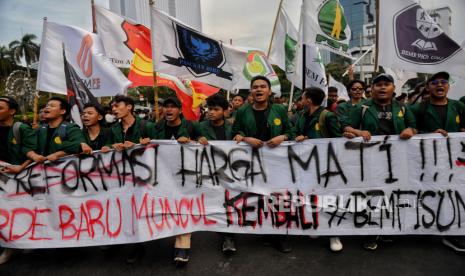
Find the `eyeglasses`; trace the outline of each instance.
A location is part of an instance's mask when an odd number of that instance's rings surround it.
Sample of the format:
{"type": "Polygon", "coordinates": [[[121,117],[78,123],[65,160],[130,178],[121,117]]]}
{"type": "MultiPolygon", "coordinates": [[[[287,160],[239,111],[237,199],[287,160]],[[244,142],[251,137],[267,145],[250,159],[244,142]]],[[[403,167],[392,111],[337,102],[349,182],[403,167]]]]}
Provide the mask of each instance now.
{"type": "Polygon", "coordinates": [[[445,79],[440,79],[442,80],[432,80],[430,83],[433,85],[438,85],[440,83],[443,85],[445,85],[449,83],[449,81],[445,79]]]}
{"type": "Polygon", "coordinates": [[[353,87],[349,90],[354,91],[362,91],[365,90],[361,87],[353,87]]]}

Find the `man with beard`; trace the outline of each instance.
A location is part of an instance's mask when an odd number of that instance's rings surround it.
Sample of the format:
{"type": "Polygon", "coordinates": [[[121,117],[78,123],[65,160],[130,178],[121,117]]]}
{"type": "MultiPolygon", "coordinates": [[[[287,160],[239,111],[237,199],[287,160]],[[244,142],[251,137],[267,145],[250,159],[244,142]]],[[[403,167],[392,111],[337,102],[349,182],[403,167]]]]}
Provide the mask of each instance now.
{"type": "MultiPolygon", "coordinates": [[[[344,131],[343,135],[348,138],[358,137],[362,137],[364,141],[369,141],[372,135],[393,135],[398,134],[401,139],[408,139],[416,134],[416,127],[415,118],[412,112],[408,107],[394,100],[393,96],[395,89],[394,81],[392,76],[387,74],[380,74],[373,80],[372,89],[372,98],[360,105],[353,106],[350,116],[350,125],[344,127],[344,131]]],[[[385,237],[375,236],[371,236],[364,242],[363,247],[368,250],[376,250],[378,246],[378,241],[391,241],[385,237]]]]}
{"type": "MultiPolygon", "coordinates": [[[[421,133],[439,133],[446,137],[447,137],[449,132],[465,132],[465,106],[462,102],[446,98],[450,87],[449,82],[449,74],[446,72],[438,72],[427,80],[426,87],[430,94],[429,100],[414,104],[411,108],[416,118],[418,130],[421,133]]],[[[445,236],[442,241],[445,245],[458,252],[465,252],[465,236],[445,236]]]]}
{"type": "Polygon", "coordinates": [[[85,140],[85,142],[81,144],[82,152],[91,155],[92,151],[99,150],[104,147],[106,143],[110,138],[110,134],[108,129],[103,127],[103,122],[105,113],[103,109],[99,106],[95,104],[91,103],[84,104],[83,112],[81,116],[82,121],[84,126],[83,133],[85,140]]]}
{"type": "Polygon", "coordinates": [[[37,138],[38,152],[41,156],[35,158],[43,161],[47,160],[54,161],[61,157],[72,154],[78,154],[81,150],[81,144],[84,140],[81,130],[77,125],[66,121],[67,118],[70,112],[70,106],[66,99],[58,97],[54,97],[49,99],[43,113],[43,118],[46,123],[42,125],[37,131],[37,138]]]}
{"type": "MultiPolygon", "coordinates": [[[[269,80],[263,76],[255,76],[251,81],[250,93],[253,100],[251,104],[245,105],[238,110],[233,127],[233,131],[234,139],[237,143],[244,142],[255,148],[259,148],[265,145],[271,148],[279,146],[284,141],[292,139],[292,132],[286,109],[283,105],[277,104],[272,104],[269,99],[271,95],[271,85],[269,80]]],[[[292,250],[285,236],[275,236],[272,241],[277,249],[284,253],[290,252],[292,250]]]]}

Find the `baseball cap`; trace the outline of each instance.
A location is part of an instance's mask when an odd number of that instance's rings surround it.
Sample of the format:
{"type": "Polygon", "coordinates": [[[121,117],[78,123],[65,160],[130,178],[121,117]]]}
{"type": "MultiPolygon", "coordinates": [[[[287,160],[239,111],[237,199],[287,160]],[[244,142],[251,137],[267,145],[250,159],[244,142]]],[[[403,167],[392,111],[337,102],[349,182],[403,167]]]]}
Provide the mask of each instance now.
{"type": "Polygon", "coordinates": [[[19,106],[17,102],[14,98],[7,96],[1,96],[0,99],[0,101],[3,101],[7,103],[9,108],[12,109],[18,110],[19,106]]]}
{"type": "Polygon", "coordinates": [[[377,75],[373,81],[373,85],[374,84],[380,81],[386,81],[394,83],[394,80],[392,76],[388,74],[384,73],[377,75]]]}
{"type": "Polygon", "coordinates": [[[440,71],[442,72],[438,72],[434,74],[429,78],[428,77],[427,83],[428,83],[435,79],[439,78],[443,78],[447,80],[449,80],[450,75],[448,75],[450,74],[444,71],[440,71]]]}
{"type": "Polygon", "coordinates": [[[168,103],[172,103],[173,104],[179,108],[181,108],[181,104],[179,100],[175,97],[167,97],[169,98],[165,99],[163,103],[163,107],[165,107],[168,103]]]}

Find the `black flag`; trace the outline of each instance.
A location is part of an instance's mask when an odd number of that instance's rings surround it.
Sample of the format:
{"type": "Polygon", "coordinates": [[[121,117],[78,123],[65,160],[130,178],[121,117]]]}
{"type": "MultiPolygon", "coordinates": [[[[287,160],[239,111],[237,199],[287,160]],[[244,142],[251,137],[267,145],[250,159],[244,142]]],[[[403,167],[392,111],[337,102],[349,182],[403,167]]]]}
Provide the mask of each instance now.
{"type": "Polygon", "coordinates": [[[64,46],[63,47],[63,55],[65,75],[66,79],[67,93],[68,100],[70,104],[71,108],[71,120],[82,128],[83,126],[80,115],[82,113],[84,105],[90,102],[99,106],[101,106],[96,99],[85,85],[70,63],[67,62],[64,46]]]}

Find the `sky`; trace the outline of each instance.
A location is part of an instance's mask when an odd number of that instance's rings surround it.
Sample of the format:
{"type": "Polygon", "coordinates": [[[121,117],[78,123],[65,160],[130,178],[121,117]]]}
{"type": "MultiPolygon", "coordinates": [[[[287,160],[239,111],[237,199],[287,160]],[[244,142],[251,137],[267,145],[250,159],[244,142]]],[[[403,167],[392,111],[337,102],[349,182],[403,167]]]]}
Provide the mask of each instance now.
{"type": "MultiPolygon", "coordinates": [[[[225,41],[232,39],[234,45],[257,48],[267,51],[277,10],[280,0],[201,0],[202,12],[202,27],[204,32],[218,39],[225,41]]],[[[12,41],[18,39],[25,33],[32,33],[37,35],[39,43],[41,38],[43,17],[46,16],[50,21],[77,26],[91,31],[91,11],[90,0],[0,0],[0,45],[7,45],[12,41]]],[[[420,0],[420,4],[427,9],[442,5],[449,5],[452,10],[452,37],[459,43],[465,40],[465,33],[462,28],[465,24],[465,0],[420,0]]],[[[294,23],[298,24],[300,0],[287,0],[286,7],[294,23]]],[[[95,0],[96,4],[108,8],[108,0],[95,0]]]]}

